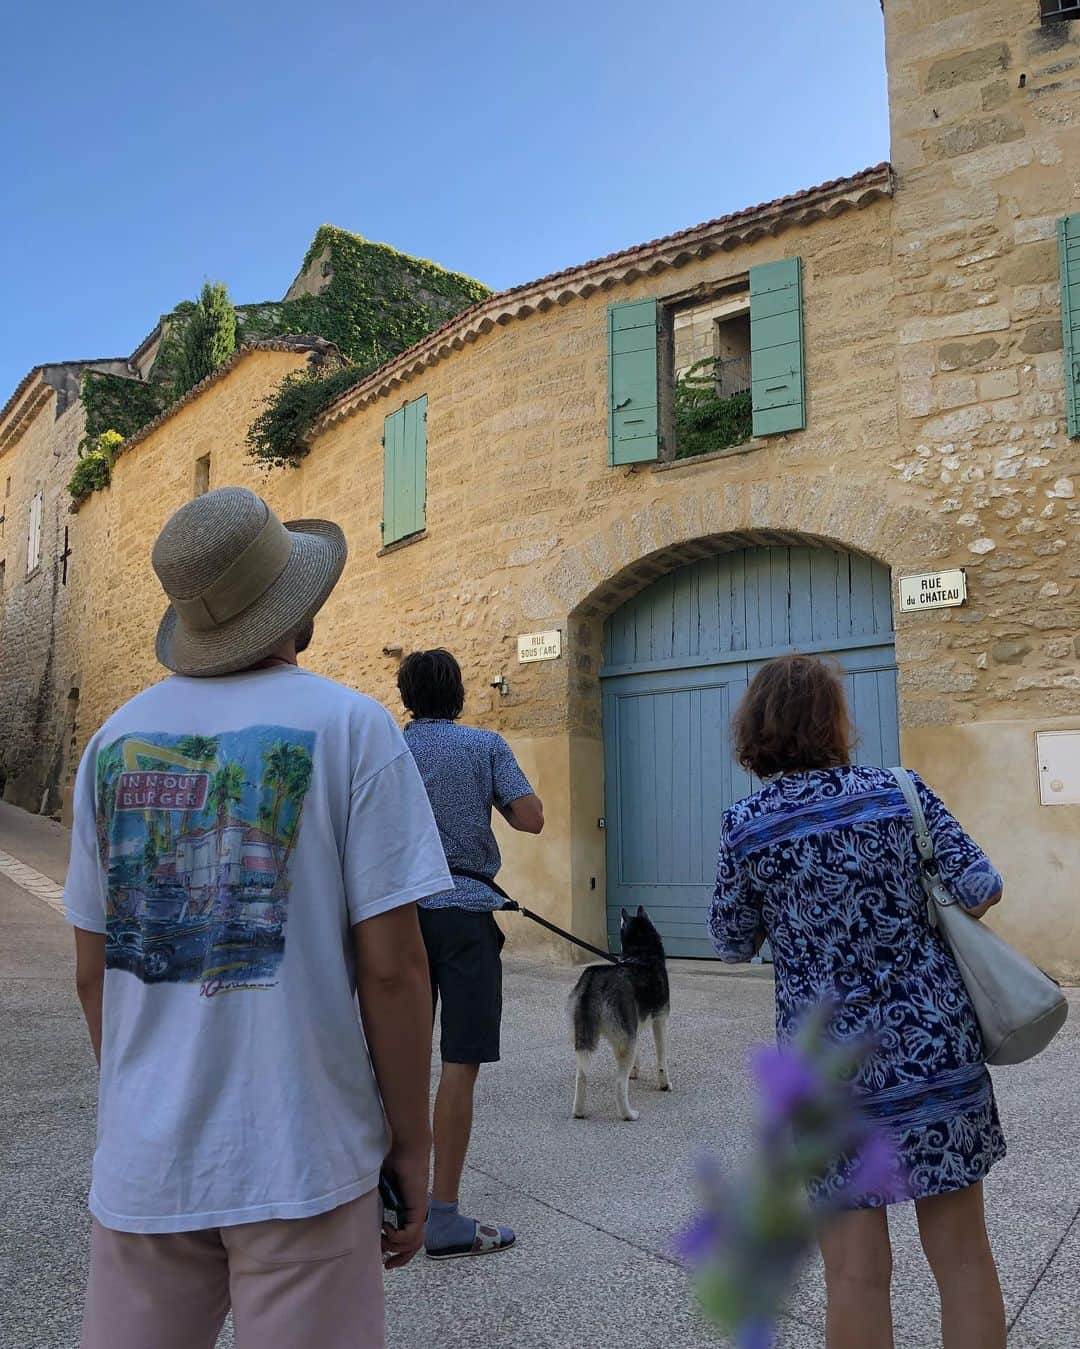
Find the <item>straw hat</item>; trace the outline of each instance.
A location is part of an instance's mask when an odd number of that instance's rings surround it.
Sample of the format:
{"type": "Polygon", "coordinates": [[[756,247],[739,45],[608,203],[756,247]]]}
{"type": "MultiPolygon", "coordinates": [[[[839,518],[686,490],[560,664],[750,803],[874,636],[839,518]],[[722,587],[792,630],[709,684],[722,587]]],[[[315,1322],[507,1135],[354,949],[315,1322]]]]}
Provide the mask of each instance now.
{"type": "Polygon", "coordinates": [[[259,662],[307,624],[323,605],[339,579],[348,553],[342,529],[327,520],[300,520],[283,524],[262,499],[245,488],[225,488],[206,493],[185,505],[167,521],[151,552],[153,567],[170,602],[157,632],[156,658],[169,669],[183,675],[208,676],[236,672],[259,662]]]}

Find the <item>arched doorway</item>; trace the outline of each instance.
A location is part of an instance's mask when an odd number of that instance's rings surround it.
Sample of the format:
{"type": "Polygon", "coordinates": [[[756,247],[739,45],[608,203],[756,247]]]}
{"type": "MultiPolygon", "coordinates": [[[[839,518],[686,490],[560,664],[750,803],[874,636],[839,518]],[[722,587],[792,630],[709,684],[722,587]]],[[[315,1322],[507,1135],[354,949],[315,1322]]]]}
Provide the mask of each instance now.
{"type": "Polygon", "coordinates": [[[620,908],[644,904],[661,930],[669,956],[711,956],[706,920],[714,882],[719,823],[722,809],[754,788],[750,777],[731,760],[730,717],[749,680],[766,659],[794,650],[832,654],[843,668],[857,736],[856,761],[887,765],[899,762],[897,698],[889,569],[864,556],[818,546],[743,547],[704,558],[664,575],[615,610],[604,624],[602,677],[607,845],[607,909],[609,941],[618,942],[620,908]]]}

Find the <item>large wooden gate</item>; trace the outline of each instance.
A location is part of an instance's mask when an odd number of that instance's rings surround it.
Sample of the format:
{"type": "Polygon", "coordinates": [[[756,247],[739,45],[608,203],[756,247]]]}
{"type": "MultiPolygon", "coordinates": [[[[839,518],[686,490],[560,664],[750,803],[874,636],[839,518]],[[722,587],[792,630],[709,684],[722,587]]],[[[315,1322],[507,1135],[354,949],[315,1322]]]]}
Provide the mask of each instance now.
{"type": "Polygon", "coordinates": [[[706,921],[713,886],[720,816],[725,807],[754,788],[753,780],[731,760],[730,721],[749,679],[766,659],[793,650],[831,654],[842,667],[857,735],[856,761],[886,765],[899,762],[896,678],[889,572],[870,559],[821,547],[754,547],[720,554],[682,567],[662,578],[618,609],[606,622],[602,676],[606,785],[608,939],[617,944],[620,908],[645,905],[662,933],[670,956],[711,956],[706,921]]]}

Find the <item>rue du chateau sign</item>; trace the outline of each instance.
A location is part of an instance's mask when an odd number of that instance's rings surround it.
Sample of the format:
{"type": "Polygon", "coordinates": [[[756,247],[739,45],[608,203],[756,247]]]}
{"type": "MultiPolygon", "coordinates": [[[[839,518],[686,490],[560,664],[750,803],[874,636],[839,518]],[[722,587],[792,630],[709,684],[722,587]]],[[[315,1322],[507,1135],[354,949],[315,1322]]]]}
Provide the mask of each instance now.
{"type": "Polygon", "coordinates": [[[966,600],[966,574],[962,568],[901,577],[899,583],[900,607],[905,612],[924,609],[961,606],[966,600]]]}

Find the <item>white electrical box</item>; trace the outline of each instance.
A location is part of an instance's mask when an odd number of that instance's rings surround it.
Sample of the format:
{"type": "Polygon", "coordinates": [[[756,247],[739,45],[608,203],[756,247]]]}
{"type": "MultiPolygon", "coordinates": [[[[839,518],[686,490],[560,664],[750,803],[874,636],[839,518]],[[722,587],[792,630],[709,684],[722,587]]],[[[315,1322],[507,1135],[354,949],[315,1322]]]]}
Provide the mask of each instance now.
{"type": "Polygon", "coordinates": [[[1080,804],[1080,729],[1036,733],[1036,743],[1041,803],[1046,806],[1080,804]]]}

